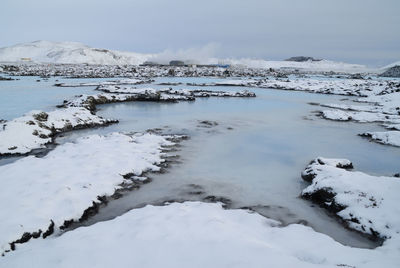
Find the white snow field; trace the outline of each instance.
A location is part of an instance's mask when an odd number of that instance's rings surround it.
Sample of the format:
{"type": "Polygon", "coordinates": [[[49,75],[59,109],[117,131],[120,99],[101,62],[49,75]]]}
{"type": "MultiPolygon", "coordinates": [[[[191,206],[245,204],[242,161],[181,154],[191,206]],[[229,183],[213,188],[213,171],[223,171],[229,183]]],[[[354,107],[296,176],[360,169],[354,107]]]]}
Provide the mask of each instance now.
{"type": "Polygon", "coordinates": [[[342,245],[325,235],[313,231],[310,227],[294,224],[281,228],[278,222],[244,210],[224,210],[220,204],[195,202],[175,203],[165,206],[148,206],[130,211],[123,215],[112,220],[98,223],[88,227],[82,227],[66,233],[58,237],[54,236],[44,239],[36,239],[29,243],[19,246],[18,250],[8,253],[0,262],[1,267],[152,267],[303,267],[398,267],[400,260],[398,245],[389,240],[384,246],[373,250],[347,247],[342,245]]]}
{"type": "MultiPolygon", "coordinates": [[[[116,133],[105,136],[93,135],[77,139],[75,143],[68,143],[58,146],[43,157],[28,156],[9,164],[0,166],[0,187],[2,191],[0,198],[0,244],[2,251],[8,250],[11,243],[21,238],[24,233],[30,233],[39,232],[40,237],[49,227],[52,220],[55,229],[63,225],[64,221],[71,220],[78,220],[86,209],[92,206],[94,201],[99,203],[98,196],[111,196],[122,183],[127,184],[131,183],[130,179],[126,179],[122,176],[128,174],[140,176],[147,171],[156,171],[160,169],[157,165],[165,161],[162,157],[166,156],[162,151],[163,146],[170,146],[175,144],[168,140],[170,136],[161,136],[150,134],[136,134],[132,136],[116,133]]],[[[1,258],[0,267],[4,264],[1,258]]]]}

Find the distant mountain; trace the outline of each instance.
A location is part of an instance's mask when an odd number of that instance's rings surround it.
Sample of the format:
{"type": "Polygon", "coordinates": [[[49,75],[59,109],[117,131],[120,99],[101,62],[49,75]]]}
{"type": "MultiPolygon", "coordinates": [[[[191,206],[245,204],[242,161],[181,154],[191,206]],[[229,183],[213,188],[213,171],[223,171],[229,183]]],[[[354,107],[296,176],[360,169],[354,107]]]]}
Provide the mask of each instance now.
{"type": "Polygon", "coordinates": [[[143,54],[131,52],[124,52],[112,50],[93,48],[83,44],[75,42],[62,42],[36,41],[34,42],[19,44],[8,47],[0,48],[0,62],[23,62],[46,63],[94,64],[105,65],[138,65],[148,61],[159,63],[167,63],[170,61],[183,61],[186,63],[191,62],[195,64],[218,64],[229,65],[239,67],[282,69],[296,69],[304,71],[329,71],[355,73],[368,72],[376,72],[363,65],[346,63],[326,60],[319,60],[309,57],[294,57],[287,61],[274,61],[259,59],[251,59],[247,58],[235,59],[236,58],[222,59],[204,56],[204,53],[199,53],[194,49],[171,51],[168,50],[157,54],[143,54]]]}
{"type": "Polygon", "coordinates": [[[141,54],[137,53],[116,51],[104,49],[92,48],[83,44],[75,42],[61,42],[39,41],[20,44],[8,47],[0,48],[0,62],[7,62],[30,61],[41,63],[68,63],[75,64],[79,63],[113,65],[122,65],[126,64],[137,65],[143,63],[153,55],[147,54],[141,54]]]}
{"type": "Polygon", "coordinates": [[[293,61],[298,62],[315,61],[321,61],[321,59],[317,59],[312,57],[306,56],[293,56],[295,57],[291,57],[287,59],[284,60],[287,61],[293,61]]]}

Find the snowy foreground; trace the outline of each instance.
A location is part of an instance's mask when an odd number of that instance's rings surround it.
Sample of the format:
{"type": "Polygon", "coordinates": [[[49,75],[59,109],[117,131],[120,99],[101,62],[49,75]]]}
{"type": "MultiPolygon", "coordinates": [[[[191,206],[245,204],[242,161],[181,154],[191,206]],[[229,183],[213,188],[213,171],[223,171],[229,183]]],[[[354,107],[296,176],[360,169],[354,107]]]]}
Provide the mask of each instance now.
{"type": "Polygon", "coordinates": [[[8,253],[0,262],[1,267],[170,267],[367,267],[398,267],[400,256],[398,247],[391,241],[387,241],[383,247],[372,250],[347,247],[336,242],[326,235],[315,232],[309,227],[296,224],[280,227],[278,222],[244,210],[224,210],[220,204],[210,204],[198,202],[188,202],[184,203],[175,203],[165,206],[148,206],[130,211],[123,215],[112,220],[73,230],[58,237],[53,236],[46,239],[37,239],[27,244],[19,246],[18,250],[8,253]]]}
{"type": "Polygon", "coordinates": [[[46,237],[71,220],[78,221],[87,209],[102,201],[100,197],[113,195],[116,190],[128,186],[133,183],[132,176],[142,176],[145,171],[160,171],[158,165],[164,161],[165,154],[162,148],[173,146],[175,142],[169,141],[176,136],[161,136],[150,134],[137,134],[130,136],[118,133],[114,133],[107,136],[96,135],[80,138],[74,143],[68,143],[58,146],[42,158],[29,156],[7,165],[0,166],[0,187],[2,191],[0,198],[0,244],[2,251],[15,247],[17,243],[25,242],[32,237],[46,237]]]}

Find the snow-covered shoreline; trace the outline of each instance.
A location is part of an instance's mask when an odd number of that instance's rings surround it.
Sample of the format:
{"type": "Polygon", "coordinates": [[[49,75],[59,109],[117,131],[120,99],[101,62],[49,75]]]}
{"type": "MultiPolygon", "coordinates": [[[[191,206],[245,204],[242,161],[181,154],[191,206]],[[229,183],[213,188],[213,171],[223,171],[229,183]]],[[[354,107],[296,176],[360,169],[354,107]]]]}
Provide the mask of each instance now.
{"type": "Polygon", "coordinates": [[[302,191],[302,197],[309,199],[332,212],[342,219],[347,226],[358,231],[377,238],[388,239],[394,236],[399,236],[400,230],[400,220],[398,216],[400,213],[398,206],[398,193],[400,190],[400,180],[396,177],[373,176],[357,171],[351,171],[353,165],[348,159],[327,159],[320,157],[312,161],[305,169],[302,174],[303,179],[312,183],[302,191]]]}
{"type": "Polygon", "coordinates": [[[46,144],[53,142],[53,139],[56,134],[76,129],[86,128],[98,126],[102,126],[118,122],[117,120],[105,119],[101,117],[94,115],[87,109],[82,107],[67,107],[69,108],[55,110],[50,112],[32,111],[21,117],[0,124],[0,155],[7,155],[26,154],[35,149],[44,148],[46,144]]]}
{"type": "Polygon", "coordinates": [[[31,238],[46,237],[72,221],[80,220],[87,209],[101,203],[104,197],[113,195],[117,190],[126,188],[133,184],[136,176],[143,177],[145,172],[153,172],[161,170],[159,165],[164,162],[167,155],[164,151],[174,145],[182,138],[178,136],[161,136],[153,134],[140,134],[128,135],[116,133],[105,136],[94,135],[80,138],[73,143],[68,143],[58,146],[43,157],[28,156],[7,165],[0,166],[0,183],[3,193],[0,198],[1,211],[2,215],[0,241],[2,251],[7,251],[15,248],[16,244],[25,242],[31,238]]]}
{"type": "Polygon", "coordinates": [[[320,112],[321,117],[331,120],[340,121],[352,121],[364,123],[378,123],[388,131],[384,131],[359,133],[360,136],[366,137],[376,142],[387,145],[400,146],[400,92],[392,92],[394,93],[372,95],[368,97],[357,99],[357,102],[366,103],[366,105],[353,105],[331,104],[321,104],[322,107],[331,108],[328,110],[324,110],[320,112]]]}

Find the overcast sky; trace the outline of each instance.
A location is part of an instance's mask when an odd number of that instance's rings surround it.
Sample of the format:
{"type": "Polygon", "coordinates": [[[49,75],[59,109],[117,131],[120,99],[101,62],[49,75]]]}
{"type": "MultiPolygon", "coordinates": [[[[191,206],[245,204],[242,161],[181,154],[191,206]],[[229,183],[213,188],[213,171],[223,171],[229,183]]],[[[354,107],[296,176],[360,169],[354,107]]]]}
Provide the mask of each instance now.
{"type": "Polygon", "coordinates": [[[282,59],[297,55],[303,55],[343,61],[373,65],[381,65],[400,60],[400,0],[226,0],[201,0],[197,1],[183,0],[107,0],[1,0],[0,11],[0,47],[38,40],[63,41],[77,41],[95,47],[147,53],[161,52],[166,49],[172,50],[207,47],[218,57],[246,57],[268,59],[282,59]]]}

